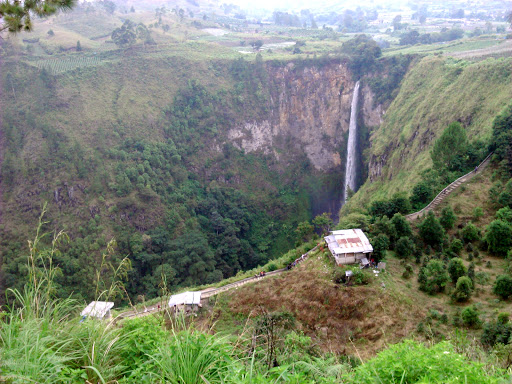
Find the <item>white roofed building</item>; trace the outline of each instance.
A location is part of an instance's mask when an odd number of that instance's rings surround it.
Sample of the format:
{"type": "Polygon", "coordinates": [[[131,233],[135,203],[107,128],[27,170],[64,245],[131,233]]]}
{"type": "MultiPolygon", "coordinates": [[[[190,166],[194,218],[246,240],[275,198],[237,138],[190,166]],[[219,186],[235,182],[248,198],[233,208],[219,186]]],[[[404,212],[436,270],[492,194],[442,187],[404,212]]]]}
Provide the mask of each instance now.
{"type": "Polygon", "coordinates": [[[349,229],[343,230],[332,231],[330,235],[324,238],[337,264],[341,265],[358,263],[361,259],[370,257],[373,250],[373,248],[368,239],[361,229],[349,229]]]}
{"type": "Polygon", "coordinates": [[[81,312],[81,316],[86,316],[93,317],[101,319],[106,318],[110,318],[111,314],[110,310],[114,307],[114,302],[93,301],[81,312]]]}
{"type": "Polygon", "coordinates": [[[201,306],[201,291],[194,292],[186,292],[171,296],[169,300],[169,304],[168,304],[171,309],[178,309],[189,308],[196,309],[201,306]]]}

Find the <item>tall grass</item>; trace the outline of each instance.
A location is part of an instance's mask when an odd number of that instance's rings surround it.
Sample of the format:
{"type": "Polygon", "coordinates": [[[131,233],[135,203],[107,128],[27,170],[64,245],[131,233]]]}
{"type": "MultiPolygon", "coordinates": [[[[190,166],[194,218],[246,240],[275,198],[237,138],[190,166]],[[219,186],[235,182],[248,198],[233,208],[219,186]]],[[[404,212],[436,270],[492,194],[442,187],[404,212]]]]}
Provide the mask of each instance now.
{"type": "Polygon", "coordinates": [[[46,204],[40,217],[34,240],[29,242],[29,254],[27,259],[28,281],[23,290],[9,289],[7,310],[0,327],[0,343],[1,379],[7,379],[11,383],[68,383],[78,379],[86,379],[104,382],[113,380],[121,374],[125,368],[121,363],[119,352],[124,348],[127,335],[121,336],[119,328],[114,328],[112,323],[106,324],[102,322],[90,321],[81,324],[77,322],[78,303],[70,298],[60,299],[55,298],[54,278],[58,270],[53,263],[53,257],[58,254],[58,246],[68,238],[63,232],[54,234],[50,246],[45,248],[42,240],[48,235],[40,233],[44,224],[43,219],[46,209],[46,204]]]}

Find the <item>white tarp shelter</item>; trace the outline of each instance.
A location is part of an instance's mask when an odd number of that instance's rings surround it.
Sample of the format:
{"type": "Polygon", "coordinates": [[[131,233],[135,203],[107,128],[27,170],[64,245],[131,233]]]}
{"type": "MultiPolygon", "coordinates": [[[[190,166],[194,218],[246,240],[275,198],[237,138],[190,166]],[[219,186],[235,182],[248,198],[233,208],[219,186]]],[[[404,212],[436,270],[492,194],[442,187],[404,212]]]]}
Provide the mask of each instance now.
{"type": "Polygon", "coordinates": [[[114,302],[93,301],[81,312],[81,316],[88,316],[93,317],[100,318],[110,317],[110,311],[114,306],[114,302]]]}
{"type": "Polygon", "coordinates": [[[186,292],[171,296],[169,300],[169,307],[172,307],[171,308],[175,306],[177,307],[183,305],[200,305],[201,295],[202,292],[198,291],[199,292],[192,292],[188,291],[190,292],[186,292]]]}
{"type": "Polygon", "coordinates": [[[369,257],[373,251],[373,248],[368,239],[361,229],[349,229],[343,230],[332,231],[330,235],[324,238],[335,260],[338,265],[357,263],[361,259],[369,257]]]}

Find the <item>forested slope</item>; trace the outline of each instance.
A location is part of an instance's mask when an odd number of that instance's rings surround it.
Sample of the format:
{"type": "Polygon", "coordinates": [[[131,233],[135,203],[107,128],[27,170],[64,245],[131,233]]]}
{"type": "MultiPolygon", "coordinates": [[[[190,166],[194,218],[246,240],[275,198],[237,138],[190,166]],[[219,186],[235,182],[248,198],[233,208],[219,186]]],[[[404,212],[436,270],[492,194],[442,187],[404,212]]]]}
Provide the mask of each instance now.
{"type": "Polygon", "coordinates": [[[348,123],[353,80],[346,66],[338,59],[294,63],[256,60],[229,60],[185,59],[180,55],[154,55],[142,47],[122,50],[98,59],[98,64],[58,73],[37,69],[21,57],[11,56],[3,66],[2,116],[5,154],[2,165],[3,215],[5,224],[1,228],[4,286],[22,285],[26,246],[44,202],[49,202],[45,230],[64,229],[72,238],[57,261],[63,272],[57,280],[61,296],[73,292],[81,297],[91,298],[85,283],[101,263],[103,250],[111,238],[116,238],[118,247],[105,261],[115,263],[126,255],[131,259],[133,268],[129,276],[129,294],[156,295],[160,283],[165,280],[167,288],[216,281],[262,263],[291,248],[295,244],[297,224],[325,211],[336,212],[339,206],[343,174],[344,136],[348,123]]]}

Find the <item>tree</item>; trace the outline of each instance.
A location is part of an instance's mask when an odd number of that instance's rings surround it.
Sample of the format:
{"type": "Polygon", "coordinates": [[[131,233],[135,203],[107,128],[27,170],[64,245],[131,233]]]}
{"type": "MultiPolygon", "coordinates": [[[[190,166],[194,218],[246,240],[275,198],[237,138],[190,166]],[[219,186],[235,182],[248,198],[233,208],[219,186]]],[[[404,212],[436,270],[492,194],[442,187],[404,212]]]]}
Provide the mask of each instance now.
{"type": "Polygon", "coordinates": [[[512,224],[512,209],[508,207],[506,207],[499,209],[496,213],[496,218],[505,222],[512,224]]]}
{"type": "Polygon", "coordinates": [[[481,321],[480,323],[479,314],[477,308],[474,305],[467,307],[461,312],[462,324],[468,327],[474,327],[480,325],[481,321]]]}
{"type": "Polygon", "coordinates": [[[305,221],[300,223],[299,223],[295,231],[297,235],[298,241],[308,241],[311,237],[313,233],[314,227],[309,222],[305,221]]]}
{"type": "Polygon", "coordinates": [[[254,40],[256,41],[252,41],[250,44],[253,48],[254,50],[259,51],[260,49],[263,45],[263,41],[261,40],[254,40]]]}
{"type": "Polygon", "coordinates": [[[457,279],[456,288],[453,293],[452,296],[453,299],[458,302],[464,302],[468,300],[471,296],[473,288],[473,284],[471,279],[466,276],[462,276],[457,279]]]}
{"type": "Polygon", "coordinates": [[[486,229],[485,241],[486,241],[491,252],[498,255],[505,256],[512,245],[512,228],[510,224],[501,220],[495,220],[489,224],[486,229]]]}
{"type": "Polygon", "coordinates": [[[381,260],[385,257],[386,253],[386,252],[389,248],[390,242],[389,238],[385,235],[383,234],[379,234],[379,235],[372,239],[371,243],[373,247],[373,257],[377,262],[381,260]]]}
{"type": "Polygon", "coordinates": [[[465,242],[472,242],[474,241],[479,240],[480,236],[478,228],[471,222],[469,222],[462,230],[462,237],[465,242]]]}
{"type": "Polygon", "coordinates": [[[325,212],[324,213],[315,217],[312,222],[316,230],[319,230],[324,234],[328,232],[333,223],[329,213],[325,212]]]}
{"type": "Polygon", "coordinates": [[[500,194],[498,198],[498,203],[506,207],[512,207],[512,179],[510,179],[505,185],[503,190],[500,194]]]}
{"type": "Polygon", "coordinates": [[[420,273],[418,280],[420,284],[420,289],[430,294],[433,294],[437,292],[442,292],[445,288],[450,279],[449,275],[445,268],[443,262],[439,260],[434,259],[429,261],[425,267],[421,268],[420,273]]]}
{"type": "Polygon", "coordinates": [[[506,299],[512,296],[512,277],[508,275],[501,275],[496,278],[496,279],[495,283],[493,287],[493,293],[494,293],[499,296],[503,299],[506,299]]]}
{"type": "Polygon", "coordinates": [[[451,171],[460,170],[463,164],[461,157],[465,152],[467,148],[467,138],[465,130],[459,122],[453,122],[445,129],[440,137],[435,142],[431,153],[431,157],[435,168],[440,169],[446,168],[451,171]]]}
{"type": "Polygon", "coordinates": [[[277,358],[276,351],[278,347],[278,342],[283,339],[282,337],[282,333],[293,326],[295,322],[294,316],[288,312],[268,312],[264,310],[261,316],[258,317],[255,326],[255,334],[261,336],[265,339],[265,343],[267,350],[266,357],[266,361],[268,369],[278,365],[276,360],[277,358]]]}
{"type": "Polygon", "coordinates": [[[424,242],[432,246],[439,245],[442,241],[444,237],[444,230],[432,211],[429,211],[426,218],[419,226],[419,233],[424,242]]]}
{"type": "Polygon", "coordinates": [[[401,237],[397,242],[395,248],[396,253],[399,258],[406,259],[410,257],[413,253],[415,249],[415,246],[413,241],[408,237],[401,237]]]}
{"type": "Polygon", "coordinates": [[[433,196],[433,191],[431,186],[427,182],[423,181],[414,186],[410,198],[410,203],[414,209],[420,209],[425,205],[432,200],[433,196]]]}
{"type": "Polygon", "coordinates": [[[451,229],[455,223],[457,219],[457,217],[454,212],[451,206],[445,206],[441,211],[441,215],[439,220],[444,229],[447,230],[451,229]]]}
{"type": "Polygon", "coordinates": [[[82,51],[82,49],[80,41],[77,41],[76,47],[76,51],[78,52],[82,51]]]}
{"type": "Polygon", "coordinates": [[[467,274],[467,270],[464,264],[462,259],[458,258],[455,258],[451,259],[448,265],[448,272],[450,276],[452,283],[456,283],[460,277],[464,276],[467,274]]]}
{"type": "Polygon", "coordinates": [[[381,56],[381,50],[377,43],[371,37],[364,34],[361,34],[343,43],[341,48],[341,52],[350,56],[350,60],[349,67],[356,78],[358,78],[372,70],[375,66],[377,58],[381,56]]]}
{"type": "Polygon", "coordinates": [[[47,35],[51,37],[55,35],[54,31],[51,29],[49,31],[48,29],[47,35]]]}
{"type": "Polygon", "coordinates": [[[113,1],[109,0],[104,0],[100,2],[106,11],[108,13],[112,15],[114,12],[116,8],[116,4],[113,1]]]}
{"type": "Polygon", "coordinates": [[[61,10],[69,10],[76,4],[76,0],[33,0],[29,1],[9,0],[3,0],[0,4],[0,17],[2,24],[0,24],[0,32],[7,30],[12,33],[16,33],[22,31],[31,31],[33,26],[32,22],[32,18],[34,15],[38,17],[46,17],[54,14],[61,10]]]}
{"type": "Polygon", "coordinates": [[[130,10],[131,13],[134,13],[135,11],[135,9],[133,5],[130,10]]]}
{"type": "MultiPolygon", "coordinates": [[[[509,173],[512,174],[512,105],[510,105],[499,115],[495,119],[493,123],[493,128],[491,142],[491,150],[493,150],[496,158],[500,162],[504,160],[507,166],[509,173]]],[[[512,11],[509,15],[512,21],[512,11]]]]}
{"type": "Polygon", "coordinates": [[[122,26],[116,29],[112,32],[111,39],[117,46],[122,47],[133,45],[136,41],[135,23],[129,20],[125,20],[122,26]]]}
{"type": "Polygon", "coordinates": [[[405,218],[404,216],[399,213],[396,213],[391,220],[396,232],[396,237],[399,238],[404,237],[408,237],[412,236],[412,231],[411,227],[409,223],[405,218]]]}
{"type": "Polygon", "coordinates": [[[136,24],[129,20],[125,20],[122,26],[118,28],[113,31],[111,37],[115,44],[120,47],[126,47],[135,44],[137,40],[147,43],[151,44],[153,41],[151,37],[150,32],[146,26],[142,23],[136,24]]]}
{"type": "Polygon", "coordinates": [[[402,16],[400,15],[396,15],[398,16],[395,16],[392,22],[393,23],[393,27],[394,31],[396,31],[400,30],[402,25],[401,24],[402,16]]]}

